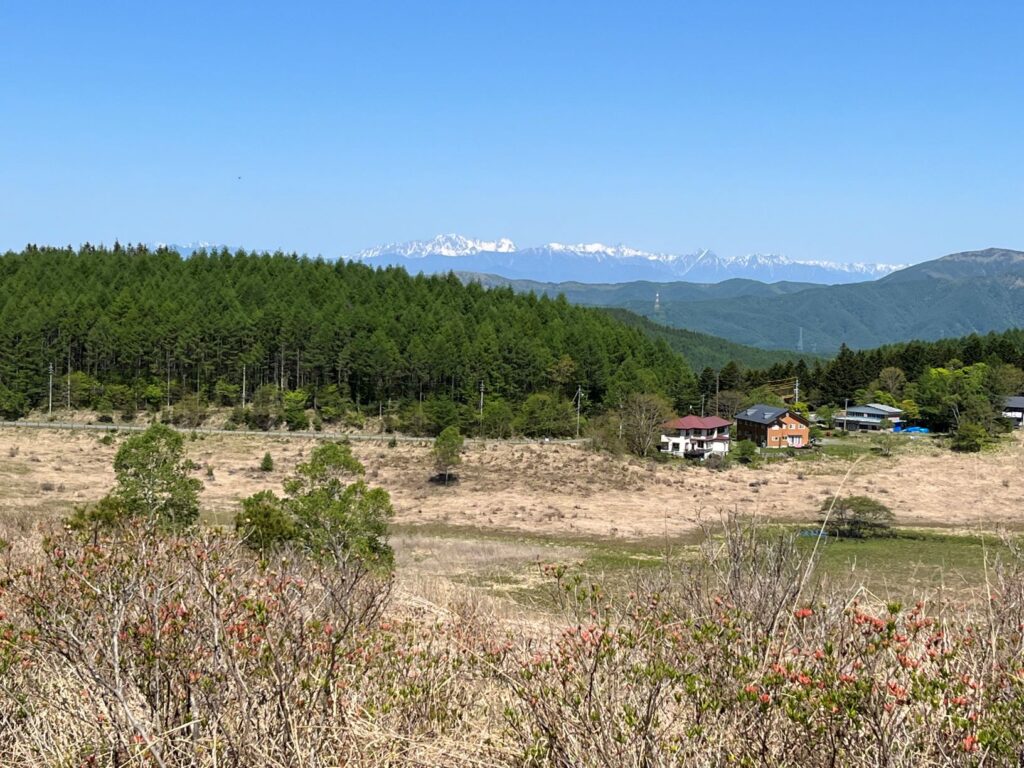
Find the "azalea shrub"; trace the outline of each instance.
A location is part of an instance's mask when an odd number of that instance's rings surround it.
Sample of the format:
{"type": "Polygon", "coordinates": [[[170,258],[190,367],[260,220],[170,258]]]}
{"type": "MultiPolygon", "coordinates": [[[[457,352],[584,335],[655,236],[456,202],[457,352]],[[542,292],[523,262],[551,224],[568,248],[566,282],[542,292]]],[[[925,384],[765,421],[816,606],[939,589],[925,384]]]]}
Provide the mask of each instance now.
{"type": "Polygon", "coordinates": [[[1024,757],[1024,581],[1017,561],[1001,566],[990,595],[974,607],[917,601],[909,605],[826,591],[812,580],[791,538],[760,538],[748,527],[726,525],[725,534],[708,543],[702,560],[649,579],[621,600],[556,565],[546,568],[563,600],[568,621],[551,639],[516,646],[505,666],[514,700],[506,711],[506,737],[516,745],[521,764],[537,766],[599,765],[896,766],[967,765],[1018,766],[1024,757]]]}
{"type": "Polygon", "coordinates": [[[465,595],[442,606],[399,588],[388,571],[355,567],[350,560],[316,557],[298,544],[255,550],[233,532],[205,528],[171,529],[134,518],[117,527],[56,532],[33,559],[9,558],[0,593],[0,743],[6,764],[89,766],[409,765],[580,766],[1018,766],[1024,751],[1024,577],[1016,551],[990,566],[988,584],[981,594],[888,603],[860,590],[836,589],[818,578],[813,559],[792,537],[730,519],[709,533],[700,552],[629,577],[598,581],[562,563],[539,566],[552,598],[526,621],[500,619],[465,595]]]}
{"type": "MultiPolygon", "coordinates": [[[[0,647],[0,671],[3,675],[0,745],[23,764],[126,765],[299,765],[318,754],[331,754],[344,764],[346,755],[373,756],[372,746],[358,736],[368,724],[414,742],[422,733],[442,733],[473,712],[468,690],[451,685],[458,645],[448,640],[449,627],[437,617],[413,611],[385,621],[392,585],[390,576],[286,550],[260,558],[231,534],[199,529],[173,534],[137,521],[97,540],[66,534],[49,541],[39,565],[11,574],[3,598],[8,610],[0,647]]],[[[378,745],[380,765],[396,756],[392,743],[378,745]]]]}

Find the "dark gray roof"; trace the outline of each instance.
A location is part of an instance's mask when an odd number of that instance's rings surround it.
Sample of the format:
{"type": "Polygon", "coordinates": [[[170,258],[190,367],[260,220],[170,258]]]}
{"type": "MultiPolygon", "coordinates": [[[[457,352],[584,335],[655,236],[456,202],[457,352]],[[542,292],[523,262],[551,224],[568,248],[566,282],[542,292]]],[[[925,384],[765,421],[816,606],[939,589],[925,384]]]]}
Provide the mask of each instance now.
{"type": "Polygon", "coordinates": [[[1005,398],[1004,403],[1004,407],[1017,409],[1018,408],[1024,409],[1024,396],[1013,396],[1005,398]]]}
{"type": "Polygon", "coordinates": [[[788,411],[786,407],[779,407],[762,404],[756,404],[735,415],[736,421],[746,421],[765,425],[770,424],[788,411]]]}

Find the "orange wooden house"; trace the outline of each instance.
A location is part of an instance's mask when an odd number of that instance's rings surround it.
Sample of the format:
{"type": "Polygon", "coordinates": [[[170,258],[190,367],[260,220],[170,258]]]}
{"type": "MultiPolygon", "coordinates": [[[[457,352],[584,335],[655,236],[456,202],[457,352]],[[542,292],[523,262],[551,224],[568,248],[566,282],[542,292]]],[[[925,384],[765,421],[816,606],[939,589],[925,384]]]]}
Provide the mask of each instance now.
{"type": "Polygon", "coordinates": [[[739,440],[751,440],[761,447],[776,448],[790,447],[801,448],[810,446],[809,422],[798,413],[783,407],[756,404],[735,415],[736,425],[735,437],[739,440]]]}

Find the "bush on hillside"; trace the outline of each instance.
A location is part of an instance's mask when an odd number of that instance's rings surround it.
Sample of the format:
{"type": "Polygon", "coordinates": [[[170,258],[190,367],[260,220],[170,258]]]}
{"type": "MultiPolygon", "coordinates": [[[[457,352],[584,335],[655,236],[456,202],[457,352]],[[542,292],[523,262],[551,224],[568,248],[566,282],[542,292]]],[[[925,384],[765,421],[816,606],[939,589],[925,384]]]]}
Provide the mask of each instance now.
{"type": "Polygon", "coordinates": [[[740,440],[734,444],[730,452],[733,458],[740,463],[749,464],[756,462],[758,456],[756,444],[750,440],[740,440]]]}
{"type": "Polygon", "coordinates": [[[820,508],[823,514],[822,523],[825,531],[830,535],[843,538],[866,538],[888,535],[894,518],[892,511],[884,504],[868,497],[857,495],[825,500],[820,508]]]}
{"type": "Polygon", "coordinates": [[[951,445],[951,449],[958,452],[980,452],[988,439],[988,432],[980,425],[975,423],[967,422],[961,424],[952,436],[951,445]]]}
{"type": "Polygon", "coordinates": [[[338,442],[324,442],[313,450],[308,461],[299,464],[283,484],[285,495],[279,498],[271,491],[260,492],[243,501],[243,508],[236,518],[236,531],[251,546],[264,552],[290,542],[313,557],[349,564],[361,571],[387,572],[393,566],[393,553],[388,541],[388,524],[393,512],[389,494],[382,489],[369,487],[364,480],[365,468],[352,454],[349,444],[338,442]]]}

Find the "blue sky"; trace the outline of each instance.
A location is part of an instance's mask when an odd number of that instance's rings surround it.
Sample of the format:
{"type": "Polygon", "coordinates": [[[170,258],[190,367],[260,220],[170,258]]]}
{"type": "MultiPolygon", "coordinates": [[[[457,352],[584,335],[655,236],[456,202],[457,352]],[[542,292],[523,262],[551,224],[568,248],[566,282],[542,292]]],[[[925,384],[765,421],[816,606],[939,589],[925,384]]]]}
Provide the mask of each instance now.
{"type": "Polygon", "coordinates": [[[0,249],[47,243],[203,240],[337,256],[382,242],[456,232],[481,238],[510,237],[521,243],[600,241],[678,253],[706,246],[723,255],[771,251],[797,258],[907,262],[990,245],[1024,248],[1024,4],[1013,2],[705,3],[493,2],[264,3],[0,2],[0,249]]]}

